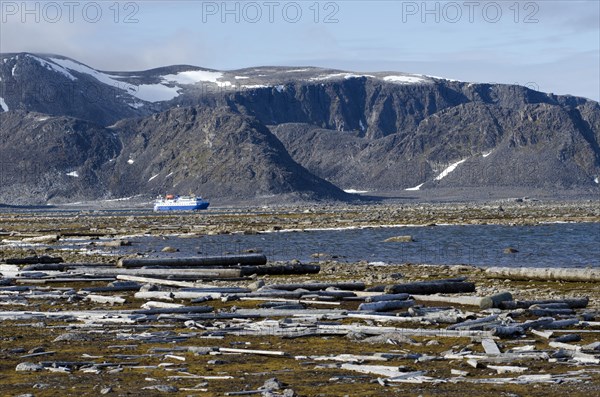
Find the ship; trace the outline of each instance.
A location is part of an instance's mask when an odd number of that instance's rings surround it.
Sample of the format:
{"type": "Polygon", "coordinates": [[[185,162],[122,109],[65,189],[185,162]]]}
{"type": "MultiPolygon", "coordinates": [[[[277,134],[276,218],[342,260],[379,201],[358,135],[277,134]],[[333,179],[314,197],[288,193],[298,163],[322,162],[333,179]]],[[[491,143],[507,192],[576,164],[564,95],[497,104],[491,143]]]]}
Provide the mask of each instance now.
{"type": "Polygon", "coordinates": [[[154,211],[185,211],[204,210],[208,208],[209,202],[201,197],[193,195],[185,196],[176,196],[168,193],[165,197],[158,196],[154,204],[154,211]]]}

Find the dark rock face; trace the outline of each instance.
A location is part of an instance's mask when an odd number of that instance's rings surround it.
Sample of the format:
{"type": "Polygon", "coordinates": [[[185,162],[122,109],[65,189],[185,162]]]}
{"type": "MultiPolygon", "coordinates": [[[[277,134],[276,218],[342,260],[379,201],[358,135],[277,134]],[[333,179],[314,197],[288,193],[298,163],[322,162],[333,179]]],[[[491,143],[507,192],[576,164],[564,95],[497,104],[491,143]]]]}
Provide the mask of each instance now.
{"type": "Polygon", "coordinates": [[[120,141],[111,131],[86,121],[65,117],[51,117],[37,113],[18,111],[0,112],[0,201],[14,204],[41,203],[56,199],[100,198],[106,195],[103,175],[121,149],[120,141]]]}
{"type": "Polygon", "coordinates": [[[546,94],[518,86],[463,83],[422,76],[380,72],[362,76],[320,68],[299,69],[268,67],[222,72],[181,65],[139,72],[101,72],[58,55],[0,54],[0,96],[10,111],[0,113],[0,153],[1,175],[0,202],[16,203],[108,198],[138,195],[147,197],[168,191],[183,194],[193,191],[211,198],[234,201],[272,197],[315,200],[345,200],[351,198],[337,187],[374,191],[397,191],[418,186],[422,189],[475,189],[517,187],[524,189],[583,189],[589,192],[600,191],[600,107],[597,102],[575,97],[546,94]]]}
{"type": "Polygon", "coordinates": [[[2,160],[0,201],[23,204],[162,194],[166,192],[198,192],[222,202],[282,196],[288,200],[344,200],[352,197],[330,183],[315,176],[293,161],[281,143],[265,126],[251,117],[239,115],[227,109],[176,108],[147,118],[124,121],[109,129],[81,120],[65,117],[50,117],[35,113],[12,111],[0,113],[0,156],[2,160]]]}
{"type": "Polygon", "coordinates": [[[177,108],[143,119],[127,120],[117,124],[114,129],[123,139],[125,148],[115,165],[114,178],[109,181],[110,190],[117,195],[130,195],[137,192],[194,191],[203,192],[210,197],[217,197],[231,200],[279,195],[295,196],[301,199],[347,199],[351,197],[329,183],[315,176],[293,161],[279,140],[262,124],[254,118],[238,114],[227,108],[177,108]]]}
{"type": "Polygon", "coordinates": [[[346,132],[337,131],[332,128],[318,128],[308,120],[298,123],[275,123],[271,128],[284,144],[294,159],[314,173],[342,187],[356,187],[368,190],[403,189],[425,183],[424,188],[443,186],[483,187],[488,186],[517,186],[555,188],[569,188],[575,186],[594,188],[598,185],[594,180],[600,173],[600,152],[598,144],[598,103],[574,98],[553,98],[539,93],[536,103],[512,102],[527,99],[522,96],[512,94],[516,87],[495,87],[495,102],[476,101],[447,106],[430,113],[423,106],[419,112],[409,114],[399,107],[382,118],[380,112],[364,118],[375,122],[375,127],[368,126],[365,133],[357,129],[346,132]],[[436,179],[449,165],[465,159],[453,172],[440,179],[436,179]],[[381,128],[383,120],[395,120],[396,133],[381,128]]]}
{"type": "Polygon", "coordinates": [[[9,110],[18,110],[33,111],[54,116],[69,116],[86,120],[106,126],[124,118],[150,114],[149,109],[135,109],[135,98],[127,93],[127,89],[133,86],[126,82],[106,84],[85,73],[66,69],[48,61],[46,57],[29,54],[7,54],[0,57],[0,97],[4,98],[9,110]]]}

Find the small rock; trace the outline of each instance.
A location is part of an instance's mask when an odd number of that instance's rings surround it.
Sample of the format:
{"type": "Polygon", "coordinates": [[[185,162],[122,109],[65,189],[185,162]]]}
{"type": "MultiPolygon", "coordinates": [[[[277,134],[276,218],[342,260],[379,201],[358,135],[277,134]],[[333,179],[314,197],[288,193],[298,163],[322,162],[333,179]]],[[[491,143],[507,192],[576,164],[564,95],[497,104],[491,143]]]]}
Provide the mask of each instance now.
{"type": "Polygon", "coordinates": [[[145,284],[141,286],[140,289],[141,292],[156,291],[158,290],[158,287],[156,285],[152,284],[145,284]]]}
{"type": "Polygon", "coordinates": [[[264,286],[265,284],[266,283],[262,280],[258,280],[254,282],[250,284],[249,284],[248,288],[254,291],[255,291],[264,286]]]}
{"type": "Polygon", "coordinates": [[[110,247],[115,248],[123,246],[131,246],[132,244],[130,241],[126,240],[113,240],[109,241],[97,242],[96,245],[99,246],[110,247]]]}
{"type": "Polygon", "coordinates": [[[27,352],[30,354],[40,353],[45,351],[46,350],[42,347],[36,347],[31,349],[27,352]]]}
{"type": "Polygon", "coordinates": [[[140,286],[140,283],[133,281],[115,281],[108,283],[109,288],[110,287],[127,287],[136,288],[140,286]]]}
{"type": "Polygon", "coordinates": [[[16,366],[15,370],[19,372],[35,372],[43,370],[43,366],[30,362],[22,362],[24,363],[20,363],[16,366]]]}
{"type": "Polygon", "coordinates": [[[581,341],[581,336],[578,334],[566,334],[558,337],[554,339],[554,341],[559,342],[566,343],[573,342],[577,342],[581,341]]]}
{"type": "Polygon", "coordinates": [[[412,236],[408,235],[405,235],[401,236],[396,236],[385,239],[384,242],[413,242],[415,241],[412,236]]]}
{"type": "Polygon", "coordinates": [[[508,254],[518,253],[519,251],[517,249],[510,247],[503,249],[503,253],[508,254]]]}
{"type": "Polygon", "coordinates": [[[169,385],[152,385],[154,386],[150,386],[142,388],[144,390],[155,390],[161,392],[171,393],[172,392],[177,392],[179,389],[177,387],[169,385]]]}
{"type": "Polygon", "coordinates": [[[68,341],[66,342],[79,341],[88,341],[92,339],[90,335],[82,333],[73,332],[71,333],[67,333],[60,335],[53,340],[53,342],[68,341]]]}
{"type": "Polygon", "coordinates": [[[206,355],[216,350],[214,347],[193,346],[192,346],[187,347],[188,351],[193,353],[196,355],[206,355]]]}
{"type": "Polygon", "coordinates": [[[161,252],[172,253],[179,252],[179,249],[173,247],[167,246],[161,250],[161,252]]]}
{"type": "Polygon", "coordinates": [[[102,395],[108,394],[113,392],[113,389],[111,387],[107,387],[102,389],[101,388],[100,394],[104,394],[102,395]]]}
{"type": "Polygon", "coordinates": [[[263,390],[270,391],[275,390],[279,390],[285,385],[276,378],[271,378],[266,380],[261,388],[263,390]]]}

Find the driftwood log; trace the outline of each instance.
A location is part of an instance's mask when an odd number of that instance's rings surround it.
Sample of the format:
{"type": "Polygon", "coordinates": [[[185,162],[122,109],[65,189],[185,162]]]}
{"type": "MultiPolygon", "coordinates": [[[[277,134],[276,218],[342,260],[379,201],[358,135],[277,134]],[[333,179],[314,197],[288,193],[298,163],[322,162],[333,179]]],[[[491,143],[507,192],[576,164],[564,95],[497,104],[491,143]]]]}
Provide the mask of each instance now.
{"type": "Polygon", "coordinates": [[[279,284],[274,284],[266,286],[271,289],[283,290],[292,291],[300,289],[311,291],[315,291],[324,290],[328,288],[336,288],[341,290],[352,291],[357,291],[364,290],[365,284],[361,282],[335,282],[331,283],[301,283],[279,284]]]}
{"type": "Polygon", "coordinates": [[[485,272],[488,277],[516,280],[530,280],[553,281],[597,282],[600,282],[600,269],[584,268],[586,269],[574,268],[537,268],[517,267],[513,268],[509,267],[490,267],[485,272]]]}
{"type": "Polygon", "coordinates": [[[407,283],[401,284],[389,285],[385,288],[385,292],[389,294],[407,293],[410,294],[424,294],[422,295],[440,293],[466,293],[475,291],[475,284],[471,282],[442,280],[440,281],[430,281],[407,283]]]}
{"type": "Polygon", "coordinates": [[[320,272],[320,266],[316,265],[300,264],[288,264],[284,265],[262,266],[242,266],[240,269],[240,277],[249,276],[254,274],[259,275],[292,275],[315,274],[320,272]]]}
{"type": "Polygon", "coordinates": [[[153,266],[171,266],[175,267],[200,266],[226,267],[231,266],[259,266],[267,264],[267,257],[263,254],[242,254],[238,255],[230,255],[214,256],[198,257],[176,258],[123,258],[118,261],[117,267],[134,268],[153,266]]]}
{"type": "Polygon", "coordinates": [[[53,264],[60,263],[64,262],[63,258],[59,257],[41,256],[30,256],[32,257],[18,258],[9,258],[4,261],[7,264],[19,265],[28,264],[26,265],[35,264],[53,264]]]}
{"type": "Polygon", "coordinates": [[[583,298],[573,298],[565,299],[545,300],[515,301],[504,301],[499,304],[498,307],[504,310],[511,310],[520,308],[524,308],[526,309],[534,305],[559,304],[565,304],[569,308],[586,308],[589,302],[589,298],[585,297],[583,298]]]}
{"type": "Polygon", "coordinates": [[[380,301],[368,303],[363,303],[359,306],[358,310],[363,311],[373,311],[378,312],[395,310],[410,307],[414,305],[414,300],[390,300],[388,301],[380,301]]]}

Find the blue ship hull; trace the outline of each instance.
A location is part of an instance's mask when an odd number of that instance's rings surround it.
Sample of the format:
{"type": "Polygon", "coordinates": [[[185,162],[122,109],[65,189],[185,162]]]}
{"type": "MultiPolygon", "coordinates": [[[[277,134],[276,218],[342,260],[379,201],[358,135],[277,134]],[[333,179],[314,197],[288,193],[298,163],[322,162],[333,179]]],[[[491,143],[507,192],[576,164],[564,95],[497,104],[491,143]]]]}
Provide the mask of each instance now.
{"type": "Polygon", "coordinates": [[[209,205],[209,202],[197,196],[176,196],[169,194],[164,197],[166,198],[158,197],[154,204],[154,211],[191,211],[207,209],[209,205]]]}
{"type": "Polygon", "coordinates": [[[177,206],[163,205],[165,206],[159,205],[155,207],[155,211],[184,211],[203,210],[208,208],[209,204],[210,203],[206,202],[201,204],[195,205],[181,205],[177,206]]]}

